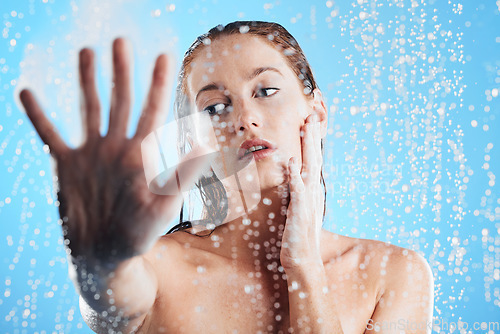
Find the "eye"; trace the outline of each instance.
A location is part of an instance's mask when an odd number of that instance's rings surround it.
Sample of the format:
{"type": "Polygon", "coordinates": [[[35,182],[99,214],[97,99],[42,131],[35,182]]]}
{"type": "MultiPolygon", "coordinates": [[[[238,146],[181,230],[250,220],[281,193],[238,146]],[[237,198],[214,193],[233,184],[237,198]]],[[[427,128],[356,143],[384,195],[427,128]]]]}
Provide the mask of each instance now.
{"type": "Polygon", "coordinates": [[[226,105],[222,103],[218,103],[218,104],[211,105],[203,109],[203,112],[207,112],[208,114],[212,116],[213,115],[220,114],[225,108],[226,110],[226,105]]]}
{"type": "Polygon", "coordinates": [[[273,95],[277,93],[280,90],[277,88],[260,88],[255,95],[255,97],[268,97],[273,95]]]}

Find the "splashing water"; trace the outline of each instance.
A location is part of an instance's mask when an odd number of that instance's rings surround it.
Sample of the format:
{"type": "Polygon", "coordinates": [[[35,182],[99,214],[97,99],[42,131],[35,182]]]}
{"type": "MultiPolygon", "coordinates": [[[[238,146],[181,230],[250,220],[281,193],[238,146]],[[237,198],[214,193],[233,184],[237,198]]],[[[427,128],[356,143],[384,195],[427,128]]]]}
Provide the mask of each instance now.
{"type": "MultiPolygon", "coordinates": [[[[496,178],[500,161],[498,127],[500,72],[499,2],[468,2],[400,0],[298,3],[260,2],[237,6],[232,1],[189,1],[165,3],[161,7],[154,2],[73,1],[69,3],[52,0],[33,1],[1,5],[2,33],[0,48],[0,155],[3,161],[0,171],[1,272],[0,279],[0,327],[8,332],[52,332],[89,331],[80,315],[77,295],[67,275],[67,263],[57,212],[58,203],[53,188],[54,177],[48,153],[19,105],[16,96],[21,87],[33,87],[50,118],[69,142],[77,146],[82,136],[79,124],[77,54],[82,46],[91,46],[97,51],[99,65],[99,92],[103,101],[109,101],[111,70],[110,42],[115,36],[127,36],[134,46],[135,102],[132,123],[137,120],[155,55],[166,50],[179,58],[197,35],[218,24],[243,18],[275,21],[284,25],[299,41],[310,61],[329,108],[329,125],[323,168],[328,192],[325,228],[349,236],[382,240],[418,251],[428,260],[433,270],[436,289],[434,315],[449,322],[487,322],[500,320],[500,200],[496,178]]],[[[242,293],[252,293],[259,288],[246,284],[242,293]]],[[[207,269],[200,265],[197,272],[204,273],[207,269]]],[[[253,225],[259,222],[248,222],[249,234],[253,225]]],[[[435,331],[448,332],[441,325],[435,331]]],[[[262,245],[252,245],[257,253],[262,245]]]]}

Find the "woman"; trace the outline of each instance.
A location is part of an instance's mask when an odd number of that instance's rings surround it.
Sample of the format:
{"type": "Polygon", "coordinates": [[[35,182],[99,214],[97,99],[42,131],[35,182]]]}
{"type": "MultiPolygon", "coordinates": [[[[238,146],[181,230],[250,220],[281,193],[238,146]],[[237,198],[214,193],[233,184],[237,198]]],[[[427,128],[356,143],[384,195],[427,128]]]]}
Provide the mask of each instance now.
{"type": "MultiPolygon", "coordinates": [[[[216,178],[217,171],[198,183],[207,207],[204,218],[213,219],[208,237],[203,237],[187,224],[182,224],[166,235],[158,237],[165,226],[181,210],[181,195],[158,195],[149,191],[144,174],[140,150],[142,139],[162,124],[161,110],[169,90],[166,55],[160,55],[156,61],[150,90],[134,137],[125,137],[130,106],[130,63],[123,40],[117,39],[113,45],[114,80],[108,133],[102,137],[99,132],[100,110],[95,84],[93,54],[88,48],[80,52],[83,123],[87,134],[83,145],[76,149],[69,149],[46,118],[29,91],[21,91],[21,99],[29,117],[57,163],[60,210],[71,265],[70,272],[80,296],[81,311],[87,323],[96,332],[233,333],[367,333],[375,331],[417,333],[429,332],[433,306],[432,274],[426,261],[415,252],[380,242],[346,237],[322,229],[325,197],[321,190],[322,141],[327,130],[327,110],[304,55],[294,38],[281,25],[265,22],[234,22],[224,27],[218,26],[199,38],[186,54],[179,79],[177,119],[194,110],[209,117],[210,123],[196,126],[215,129],[218,141],[203,145],[190,139],[194,149],[184,158],[191,161],[182,170],[181,188],[192,185],[208,163],[208,150],[226,152],[214,165],[227,170],[246,159],[253,159],[257,168],[261,198],[257,206],[230,220],[227,213],[237,210],[231,198],[240,190],[227,180],[216,178]],[[210,184],[219,185],[219,192],[202,191],[210,184]]],[[[173,176],[168,182],[180,180],[173,176]]]]}

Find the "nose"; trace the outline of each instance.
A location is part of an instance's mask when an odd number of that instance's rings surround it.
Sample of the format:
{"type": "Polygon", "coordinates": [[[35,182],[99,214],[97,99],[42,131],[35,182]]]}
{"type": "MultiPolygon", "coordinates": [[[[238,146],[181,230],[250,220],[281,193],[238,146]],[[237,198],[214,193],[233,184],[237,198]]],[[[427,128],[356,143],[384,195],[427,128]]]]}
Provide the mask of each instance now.
{"type": "Polygon", "coordinates": [[[256,107],[252,107],[251,102],[241,99],[241,100],[233,102],[233,113],[236,117],[235,126],[235,130],[240,131],[248,130],[253,127],[261,127],[261,116],[256,107]]]}

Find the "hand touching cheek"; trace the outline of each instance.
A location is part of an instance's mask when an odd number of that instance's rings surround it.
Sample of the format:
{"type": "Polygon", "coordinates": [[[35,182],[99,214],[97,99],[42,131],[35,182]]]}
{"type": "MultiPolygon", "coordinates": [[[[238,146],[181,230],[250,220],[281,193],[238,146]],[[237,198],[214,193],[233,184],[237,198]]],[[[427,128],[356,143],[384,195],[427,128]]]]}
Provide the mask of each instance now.
{"type": "Polygon", "coordinates": [[[287,212],[287,218],[282,241],[281,257],[281,263],[285,270],[305,266],[312,263],[321,263],[320,244],[320,236],[322,224],[324,196],[321,187],[320,179],[322,162],[321,149],[321,138],[320,123],[315,115],[309,115],[301,130],[303,134],[301,138],[302,158],[302,166],[300,170],[297,162],[297,158],[293,157],[289,160],[288,167],[290,200],[287,212]]]}

